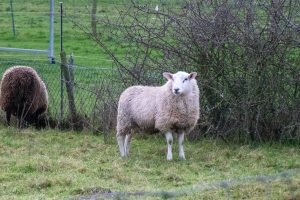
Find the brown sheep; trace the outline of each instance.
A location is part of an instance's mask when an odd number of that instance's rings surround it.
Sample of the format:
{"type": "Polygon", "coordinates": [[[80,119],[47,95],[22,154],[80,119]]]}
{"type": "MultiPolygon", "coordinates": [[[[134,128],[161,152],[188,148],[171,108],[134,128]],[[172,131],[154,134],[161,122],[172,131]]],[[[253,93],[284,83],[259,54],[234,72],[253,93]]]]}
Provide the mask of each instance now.
{"type": "Polygon", "coordinates": [[[10,126],[10,122],[11,114],[15,116],[20,120],[18,125],[21,129],[26,123],[33,124],[38,126],[38,122],[39,116],[47,110],[48,106],[48,93],[46,87],[44,83],[35,70],[30,67],[24,66],[13,66],[5,71],[3,75],[2,79],[0,83],[0,106],[6,113],[6,117],[7,125],[10,126]]]}

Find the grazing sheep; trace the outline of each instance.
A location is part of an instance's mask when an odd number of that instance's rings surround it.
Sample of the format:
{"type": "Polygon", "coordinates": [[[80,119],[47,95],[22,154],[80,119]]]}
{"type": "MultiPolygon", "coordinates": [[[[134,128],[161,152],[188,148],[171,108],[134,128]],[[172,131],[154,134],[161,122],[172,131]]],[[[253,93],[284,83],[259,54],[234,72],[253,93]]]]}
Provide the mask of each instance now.
{"type": "Polygon", "coordinates": [[[185,156],[183,146],[183,142],[185,133],[189,133],[195,126],[199,117],[199,90],[196,79],[197,73],[193,72],[189,74],[185,72],[178,72],[174,74],[166,72],[162,75],[168,80],[167,83],[160,87],[138,86],[133,86],[126,89],[121,95],[119,100],[117,122],[117,140],[119,147],[120,153],[122,157],[129,155],[129,148],[132,136],[131,130],[138,129],[146,131],[156,131],[165,132],[168,147],[167,160],[172,160],[172,153],[173,133],[177,133],[179,145],[179,158],[184,160],[185,156]]]}
{"type": "Polygon", "coordinates": [[[19,121],[18,127],[23,127],[24,123],[28,123],[37,125],[39,115],[43,113],[47,110],[48,104],[48,93],[45,85],[35,70],[30,67],[24,66],[13,66],[5,71],[2,78],[0,85],[0,106],[6,113],[6,118],[8,127],[10,123],[11,114],[18,117],[19,121]]]}

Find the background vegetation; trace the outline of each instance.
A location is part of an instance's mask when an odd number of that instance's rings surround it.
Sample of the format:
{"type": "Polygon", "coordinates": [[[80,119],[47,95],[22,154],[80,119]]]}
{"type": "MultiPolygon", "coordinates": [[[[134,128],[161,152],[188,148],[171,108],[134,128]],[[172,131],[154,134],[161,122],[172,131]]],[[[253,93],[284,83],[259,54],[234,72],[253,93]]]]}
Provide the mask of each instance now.
{"type": "MultiPolygon", "coordinates": [[[[90,32],[91,37],[102,47],[106,47],[103,39],[107,33],[115,38],[123,38],[123,44],[128,50],[125,61],[113,59],[120,71],[120,78],[125,85],[157,83],[161,78],[161,72],[168,70],[174,71],[181,70],[198,72],[202,95],[201,102],[202,113],[198,128],[194,136],[197,137],[199,131],[204,134],[217,135],[224,138],[233,136],[239,140],[247,139],[263,141],[284,139],[289,140],[299,139],[300,100],[299,79],[300,69],[299,65],[300,45],[299,33],[300,29],[299,1],[290,0],[258,1],[186,1],[174,5],[162,0],[160,9],[154,10],[151,4],[147,4],[132,2],[128,8],[119,12],[120,20],[100,20],[98,24],[108,24],[104,32],[100,29],[98,33],[90,32]]],[[[88,33],[88,28],[78,22],[80,28],[88,33]]],[[[114,53],[110,51],[105,51],[113,57],[114,53]]]]}
{"type": "MultiPolygon", "coordinates": [[[[299,40],[300,6],[297,0],[276,0],[258,2],[224,1],[142,1],[138,3],[129,1],[122,1],[111,3],[104,1],[66,1],[64,7],[64,49],[68,52],[73,52],[75,56],[75,63],[84,67],[78,67],[75,76],[75,94],[76,104],[84,124],[96,130],[105,130],[114,127],[118,96],[125,87],[135,84],[159,85],[165,82],[160,74],[164,71],[197,71],[201,94],[201,116],[198,127],[191,136],[194,140],[201,135],[210,135],[240,140],[257,140],[261,141],[278,140],[299,140],[300,101],[299,91],[299,40]],[[103,111],[111,116],[108,121],[102,116],[97,118],[103,111]],[[95,67],[85,67],[90,65],[95,67]]],[[[48,7],[45,3],[30,4],[26,5],[16,2],[15,9],[17,14],[16,21],[22,20],[24,28],[17,26],[17,35],[14,39],[9,32],[9,16],[2,19],[7,29],[2,29],[4,45],[28,48],[47,48],[47,21],[48,7]]],[[[60,111],[59,68],[57,64],[50,73],[44,72],[45,67],[38,67],[48,83],[51,96],[50,113],[53,119],[58,120],[60,111]]],[[[9,5],[2,2],[2,10],[9,14],[9,5]]],[[[67,100],[63,116],[68,117],[67,100]]],[[[56,52],[59,52],[58,39],[56,39],[56,52]]],[[[56,25],[59,25],[58,14],[56,10],[56,25]]],[[[54,33],[59,39],[59,29],[54,33]]],[[[10,66],[13,61],[3,65],[10,66]]],[[[11,54],[1,53],[4,57],[11,54]]]]}

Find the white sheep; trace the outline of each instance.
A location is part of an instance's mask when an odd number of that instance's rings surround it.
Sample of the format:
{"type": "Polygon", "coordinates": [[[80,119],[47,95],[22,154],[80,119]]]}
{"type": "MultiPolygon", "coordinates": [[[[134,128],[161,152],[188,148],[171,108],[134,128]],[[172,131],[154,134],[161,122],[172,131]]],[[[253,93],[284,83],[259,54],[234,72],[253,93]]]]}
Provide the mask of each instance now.
{"type": "Polygon", "coordinates": [[[117,122],[117,132],[116,136],[121,156],[124,157],[129,155],[129,148],[132,136],[132,130],[137,129],[149,132],[150,131],[156,131],[165,132],[168,147],[167,160],[172,160],[172,153],[173,133],[177,133],[179,145],[179,158],[184,160],[185,156],[183,147],[184,135],[190,132],[195,126],[199,117],[199,90],[196,79],[197,73],[193,72],[189,74],[188,73],[179,71],[175,74],[173,74],[166,72],[162,74],[168,81],[164,85],[159,87],[139,86],[133,86],[126,89],[121,95],[119,100],[117,122]]]}

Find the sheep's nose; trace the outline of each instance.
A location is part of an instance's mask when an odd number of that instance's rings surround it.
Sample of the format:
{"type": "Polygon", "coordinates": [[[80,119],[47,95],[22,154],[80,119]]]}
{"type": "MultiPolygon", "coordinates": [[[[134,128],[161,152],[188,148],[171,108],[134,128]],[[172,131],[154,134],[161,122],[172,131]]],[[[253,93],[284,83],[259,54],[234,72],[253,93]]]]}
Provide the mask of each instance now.
{"type": "Polygon", "coordinates": [[[179,88],[175,88],[174,90],[175,94],[178,94],[179,92],[179,88]]]}

